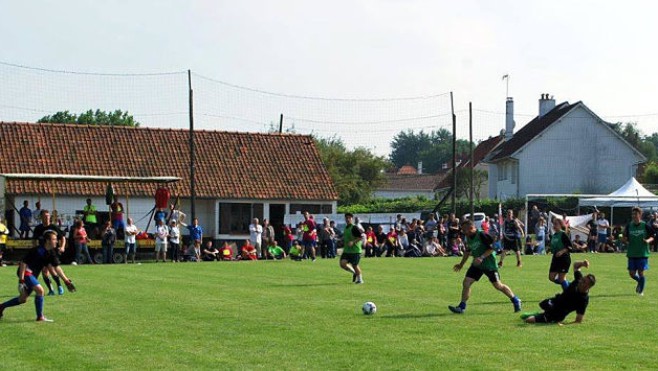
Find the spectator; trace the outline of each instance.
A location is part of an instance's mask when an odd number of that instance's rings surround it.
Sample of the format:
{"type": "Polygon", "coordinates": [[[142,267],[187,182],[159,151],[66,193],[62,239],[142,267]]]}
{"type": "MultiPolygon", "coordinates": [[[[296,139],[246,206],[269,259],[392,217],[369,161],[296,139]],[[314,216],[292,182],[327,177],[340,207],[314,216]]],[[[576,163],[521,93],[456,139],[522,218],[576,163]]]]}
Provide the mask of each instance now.
{"type": "Polygon", "coordinates": [[[490,217],[486,216],[485,217],[481,224],[481,229],[485,234],[489,234],[489,218],[490,217]]]}
{"type": "Polygon", "coordinates": [[[608,230],[610,226],[609,222],[605,218],[605,213],[600,213],[597,222],[597,251],[603,252],[606,244],[608,240],[608,230]]]}
{"type": "MultiPolygon", "coordinates": [[[[541,216],[540,210],[538,209],[537,205],[533,205],[531,209],[530,214],[529,226],[532,226],[533,228],[538,224],[540,216],[541,216]]],[[[536,231],[532,230],[534,231],[536,235],[536,231]]],[[[527,233],[531,233],[530,231],[527,233]]]]}
{"type": "Polygon", "coordinates": [[[316,238],[317,234],[316,229],[316,225],[313,218],[308,211],[303,212],[304,218],[304,222],[302,222],[302,229],[303,233],[302,238],[302,244],[304,248],[304,258],[311,258],[314,262],[316,258],[316,253],[315,249],[316,245],[316,238]]]}
{"type": "Polygon", "coordinates": [[[156,224],[157,222],[155,233],[155,242],[156,264],[159,260],[162,256],[162,261],[166,263],[167,247],[167,242],[169,235],[169,229],[164,223],[164,218],[160,219],[157,219],[156,224]]]}
{"type": "Polygon", "coordinates": [[[92,201],[89,197],[86,201],[86,204],[83,208],[83,219],[84,225],[88,228],[88,232],[97,237],[96,230],[98,224],[97,217],[97,210],[96,206],[92,204],[92,201]]]}
{"type": "Polygon", "coordinates": [[[382,254],[383,254],[386,249],[386,244],[387,234],[384,232],[383,225],[379,225],[377,228],[376,237],[376,246],[375,255],[380,258],[382,254]]]}
{"type": "Polygon", "coordinates": [[[6,244],[8,234],[9,236],[9,231],[5,224],[3,223],[4,221],[1,215],[0,218],[0,265],[1,267],[5,267],[6,265],[3,261],[3,255],[6,249],[6,244]]]}
{"type": "Polygon", "coordinates": [[[111,223],[109,221],[105,223],[104,228],[101,235],[102,248],[103,262],[105,264],[113,264],[113,253],[114,245],[116,241],[117,234],[111,223]]]}
{"type": "Polygon", "coordinates": [[[435,218],[435,214],[434,213],[430,213],[428,219],[425,223],[425,230],[429,238],[430,238],[438,233],[436,233],[438,223],[435,218]]]}
{"type": "Polygon", "coordinates": [[[251,243],[250,239],[246,239],[241,249],[240,254],[240,259],[243,260],[258,260],[258,253],[256,249],[251,243]]]}
{"type": "Polygon", "coordinates": [[[447,244],[446,243],[447,235],[446,220],[444,216],[440,216],[438,221],[437,224],[437,237],[439,238],[439,242],[443,245],[447,244]]]}
{"type": "Polygon", "coordinates": [[[175,222],[176,220],[177,224],[184,221],[186,216],[187,215],[182,212],[176,208],[174,204],[170,204],[169,215],[168,213],[167,219],[169,225],[173,219],[175,222]]]}
{"type": "Polygon", "coordinates": [[[588,249],[590,253],[595,253],[597,250],[597,234],[598,234],[597,230],[598,212],[592,212],[592,219],[587,223],[588,233],[588,249]]]}
{"type": "Polygon", "coordinates": [[[525,254],[528,255],[534,255],[535,253],[535,251],[536,243],[533,241],[532,236],[528,235],[526,236],[525,245],[525,254]]]}
{"type": "Polygon", "coordinates": [[[398,256],[399,252],[398,253],[399,247],[398,235],[394,226],[391,226],[389,231],[386,235],[385,245],[386,253],[386,257],[392,257],[398,256]]]}
{"type": "Polygon", "coordinates": [[[250,236],[250,241],[252,245],[256,248],[258,256],[261,257],[263,256],[262,247],[262,239],[263,227],[259,223],[259,218],[253,218],[252,222],[249,226],[250,236]]]}
{"type": "Polygon", "coordinates": [[[342,238],[342,233],[340,229],[336,227],[334,219],[330,221],[330,226],[334,232],[333,243],[333,254],[334,258],[337,254],[337,251],[338,241],[343,239],[342,238]]]}
{"type": "MultiPolygon", "coordinates": [[[[180,261],[180,234],[181,236],[180,230],[178,226],[178,219],[173,217],[170,221],[169,232],[169,249],[171,252],[170,254],[172,262],[176,263],[180,261]]],[[[129,223],[132,221],[129,217],[129,223]]]]}
{"type": "Polygon", "coordinates": [[[289,252],[293,242],[295,240],[295,236],[292,230],[291,226],[283,224],[283,231],[284,245],[283,247],[286,252],[289,252]]]}
{"type": "Polygon", "coordinates": [[[407,233],[404,229],[401,229],[398,235],[398,240],[400,251],[399,250],[400,256],[405,256],[405,253],[410,247],[409,239],[407,233]]]}
{"type": "Polygon", "coordinates": [[[374,231],[373,230],[372,226],[368,226],[366,233],[365,253],[365,257],[374,257],[376,252],[377,247],[377,238],[374,231]]]}
{"type": "Polygon", "coordinates": [[[500,252],[502,248],[500,238],[500,229],[499,218],[498,214],[493,214],[493,215],[489,222],[489,234],[493,239],[493,246],[496,252],[500,252]]]}
{"type": "MultiPolygon", "coordinates": [[[[35,204],[36,208],[32,211],[32,217],[31,224],[36,225],[40,223],[40,217],[42,209],[41,208],[41,204],[38,200],[35,204]]],[[[56,217],[52,219],[56,222],[56,217]]],[[[53,215],[55,212],[55,210],[53,210],[53,215]]]]}
{"type": "Polygon", "coordinates": [[[221,256],[219,250],[214,246],[213,245],[212,241],[208,241],[202,252],[202,259],[205,261],[217,261],[221,260],[221,256]]]}
{"type": "Polygon", "coordinates": [[[292,247],[291,247],[289,255],[291,260],[300,261],[303,259],[303,250],[299,243],[296,239],[293,243],[292,247]]]}
{"type": "Polygon", "coordinates": [[[320,243],[320,250],[322,258],[335,258],[334,247],[333,245],[335,236],[334,230],[331,227],[328,218],[324,218],[322,227],[318,229],[318,236],[320,243]]]}
{"type": "Polygon", "coordinates": [[[233,251],[231,247],[227,241],[225,241],[222,247],[219,252],[220,254],[220,259],[224,261],[232,261],[233,259],[233,251]]]}
{"type": "Polygon", "coordinates": [[[124,257],[124,261],[127,265],[129,257],[132,257],[132,263],[135,264],[136,246],[136,237],[139,232],[138,228],[134,223],[132,218],[129,217],[127,220],[127,224],[124,231],[125,252],[124,257]]]}
{"type": "Polygon", "coordinates": [[[587,244],[582,240],[581,239],[579,234],[575,234],[575,238],[572,242],[572,247],[574,248],[574,252],[579,253],[583,252],[581,253],[587,252],[587,244]]]}
{"type": "Polygon", "coordinates": [[[536,240],[536,254],[545,254],[545,246],[546,241],[547,229],[546,222],[544,218],[540,216],[537,225],[535,226],[536,240]]]}
{"type": "Polygon", "coordinates": [[[448,243],[447,250],[452,252],[454,256],[459,250],[459,242],[460,232],[459,221],[452,213],[453,217],[449,220],[448,237],[448,243]]]}
{"type": "Polygon", "coordinates": [[[119,233],[119,231],[123,232],[125,227],[124,222],[124,209],[122,203],[118,201],[118,199],[115,194],[113,197],[113,202],[110,206],[111,211],[110,214],[112,223],[112,227],[115,229],[115,233],[119,233]]]}
{"type": "Polygon", "coordinates": [[[75,260],[76,264],[82,264],[84,263],[93,264],[94,262],[89,252],[88,245],[87,245],[90,241],[89,237],[82,220],[77,220],[74,224],[73,231],[73,235],[75,251],[75,260]]]}
{"type": "Polygon", "coordinates": [[[167,225],[166,220],[166,213],[164,208],[156,208],[154,215],[154,220],[156,223],[161,220],[162,220],[164,225],[167,225]]]}
{"type": "Polygon", "coordinates": [[[32,212],[29,208],[29,203],[26,199],[23,203],[23,207],[19,210],[20,222],[19,228],[20,238],[23,239],[28,239],[30,230],[30,223],[32,219],[32,212]]]}
{"type": "Polygon", "coordinates": [[[190,234],[190,245],[194,248],[188,252],[188,255],[196,257],[194,261],[199,262],[201,258],[201,244],[203,237],[203,231],[202,227],[198,223],[198,218],[193,218],[192,225],[188,225],[182,222],[178,223],[185,227],[189,230],[190,234]]]}
{"type": "Polygon", "coordinates": [[[275,239],[275,232],[273,226],[271,226],[268,219],[264,219],[263,222],[262,242],[263,246],[267,246],[269,247],[275,239]]]}
{"type": "Polygon", "coordinates": [[[276,240],[273,240],[269,247],[268,248],[268,259],[272,259],[279,260],[284,259],[286,256],[285,251],[279,246],[276,240]]]}
{"type": "Polygon", "coordinates": [[[654,232],[653,248],[653,252],[658,252],[658,211],[654,212],[652,218],[650,222],[650,226],[651,226],[654,232]]]}
{"type": "Polygon", "coordinates": [[[432,237],[432,239],[426,244],[425,249],[423,256],[430,257],[443,256],[447,256],[445,249],[441,246],[439,242],[438,237],[432,237]]]}

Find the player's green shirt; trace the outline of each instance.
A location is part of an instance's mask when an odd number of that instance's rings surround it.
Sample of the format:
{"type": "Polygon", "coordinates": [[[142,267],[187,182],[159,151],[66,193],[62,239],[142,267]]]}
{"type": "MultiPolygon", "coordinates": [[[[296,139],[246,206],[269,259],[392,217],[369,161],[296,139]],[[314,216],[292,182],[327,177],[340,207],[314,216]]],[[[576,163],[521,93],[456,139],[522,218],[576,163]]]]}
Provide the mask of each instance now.
{"type": "Polygon", "coordinates": [[[346,253],[356,254],[356,253],[360,254],[362,251],[362,239],[358,236],[354,236],[354,234],[360,234],[358,233],[354,233],[354,229],[358,229],[358,227],[350,224],[345,227],[343,237],[344,235],[344,245],[343,252],[346,253]],[[350,246],[350,242],[355,241],[354,246],[350,246]]]}
{"type": "MultiPolygon", "coordinates": [[[[470,252],[474,259],[483,255],[488,250],[493,250],[492,244],[493,242],[492,238],[487,234],[486,234],[478,230],[473,237],[466,236],[467,245],[470,252]]],[[[496,263],[496,256],[494,250],[489,256],[485,258],[481,265],[478,266],[474,263],[472,264],[483,270],[492,271],[497,271],[498,267],[496,263]]]]}
{"type": "Polygon", "coordinates": [[[284,250],[279,246],[269,246],[268,248],[268,252],[273,256],[283,256],[284,254],[284,250]]]}
{"type": "MultiPolygon", "coordinates": [[[[564,240],[564,238],[565,232],[561,230],[561,231],[554,233],[551,237],[550,245],[551,249],[551,253],[554,255],[558,252],[565,248],[569,248],[565,245],[564,240]]],[[[568,239],[568,235],[566,238],[568,239]]]]}
{"type": "Polygon", "coordinates": [[[627,257],[632,258],[642,258],[649,257],[650,253],[649,245],[644,240],[651,236],[647,233],[647,229],[646,222],[642,221],[637,225],[632,222],[628,224],[627,231],[627,237],[629,241],[627,252],[627,257]]]}

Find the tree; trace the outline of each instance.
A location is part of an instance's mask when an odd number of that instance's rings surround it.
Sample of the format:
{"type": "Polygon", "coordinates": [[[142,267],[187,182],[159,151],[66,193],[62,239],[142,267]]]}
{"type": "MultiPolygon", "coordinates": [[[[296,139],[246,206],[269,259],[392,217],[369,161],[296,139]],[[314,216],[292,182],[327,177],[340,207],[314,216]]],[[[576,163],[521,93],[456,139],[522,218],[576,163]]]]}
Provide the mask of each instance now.
{"type": "MultiPolygon", "coordinates": [[[[429,133],[422,131],[416,133],[411,130],[403,131],[397,134],[393,139],[391,144],[392,150],[390,157],[390,161],[398,168],[408,164],[414,166],[421,161],[423,162],[423,167],[427,173],[435,173],[439,171],[444,163],[450,163],[452,158],[452,133],[445,129],[440,129],[429,133]]],[[[468,141],[462,140],[457,140],[457,153],[467,153],[469,148],[468,141]]]]}
{"type": "Polygon", "coordinates": [[[329,139],[315,138],[317,148],[339,194],[339,204],[346,204],[361,203],[370,199],[375,189],[383,183],[384,179],[383,170],[390,166],[386,159],[374,155],[366,149],[358,148],[352,151],[348,150],[340,139],[334,137],[329,139]]]}
{"type": "Polygon", "coordinates": [[[642,181],[643,183],[652,184],[658,184],[658,163],[654,162],[647,164],[645,168],[644,169],[642,176],[642,181]]]}
{"type": "Polygon", "coordinates": [[[97,125],[120,126],[139,127],[140,123],[136,121],[132,115],[129,115],[127,111],[116,110],[112,112],[106,112],[98,109],[95,111],[89,110],[78,115],[70,113],[69,111],[59,111],[52,115],[48,115],[41,118],[36,122],[43,123],[65,123],[74,124],[97,125]]]}
{"type": "Polygon", "coordinates": [[[623,124],[620,122],[611,124],[611,128],[621,136],[635,148],[646,157],[648,161],[654,161],[658,160],[658,147],[655,143],[658,142],[658,134],[655,133],[650,137],[643,136],[641,132],[636,128],[637,124],[633,122],[630,122],[623,124]]]}

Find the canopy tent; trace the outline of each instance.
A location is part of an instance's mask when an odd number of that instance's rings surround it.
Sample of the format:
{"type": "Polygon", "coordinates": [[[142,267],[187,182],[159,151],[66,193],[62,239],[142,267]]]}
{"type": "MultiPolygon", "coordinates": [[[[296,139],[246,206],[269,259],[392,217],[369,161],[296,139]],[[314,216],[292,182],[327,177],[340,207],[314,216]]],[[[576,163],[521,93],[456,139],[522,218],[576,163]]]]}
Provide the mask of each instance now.
{"type": "Polygon", "coordinates": [[[612,207],[633,207],[637,206],[643,208],[658,208],[658,196],[652,193],[645,188],[633,177],[625,183],[625,184],[615,191],[606,196],[591,198],[579,198],[579,206],[612,207]]]}

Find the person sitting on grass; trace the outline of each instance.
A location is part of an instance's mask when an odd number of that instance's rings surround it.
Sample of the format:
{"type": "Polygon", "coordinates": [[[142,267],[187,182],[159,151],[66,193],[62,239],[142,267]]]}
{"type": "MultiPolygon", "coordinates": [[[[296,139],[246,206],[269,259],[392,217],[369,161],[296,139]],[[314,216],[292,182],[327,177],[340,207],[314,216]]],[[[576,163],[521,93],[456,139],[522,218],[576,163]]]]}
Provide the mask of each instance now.
{"type": "Polygon", "coordinates": [[[574,280],[571,282],[566,290],[552,298],[546,299],[539,303],[539,305],[543,312],[527,313],[522,314],[521,318],[527,323],[554,323],[563,324],[562,322],[571,312],[576,311],[576,317],[573,323],[582,323],[589,301],[589,291],[596,283],[595,275],[589,274],[585,276],[580,272],[581,267],[589,268],[589,261],[585,260],[583,261],[574,263],[573,267],[574,271],[574,280]]]}
{"type": "Polygon", "coordinates": [[[286,255],[285,251],[279,246],[277,241],[273,239],[273,240],[270,241],[271,243],[267,250],[267,255],[268,259],[272,259],[279,260],[283,259],[287,256],[286,255]]]}
{"type": "Polygon", "coordinates": [[[289,255],[290,259],[293,260],[298,261],[302,261],[302,248],[300,244],[299,245],[299,241],[295,240],[290,250],[289,255]]]}
{"type": "Polygon", "coordinates": [[[587,252],[588,247],[586,242],[582,240],[581,241],[580,235],[576,234],[575,238],[572,242],[572,247],[574,248],[574,252],[577,253],[582,253],[587,252]]]}
{"type": "Polygon", "coordinates": [[[242,260],[258,260],[258,255],[257,250],[251,243],[249,239],[247,239],[241,248],[240,252],[240,256],[239,259],[242,260]]]}
{"type": "Polygon", "coordinates": [[[220,256],[221,260],[226,261],[232,261],[233,259],[233,251],[231,247],[227,241],[225,241],[220,251],[220,256]]]}
{"type": "Polygon", "coordinates": [[[220,259],[220,254],[219,250],[215,247],[213,245],[212,241],[208,241],[202,252],[202,259],[205,261],[219,261],[220,259]]]}
{"type": "Polygon", "coordinates": [[[428,257],[433,257],[440,256],[444,257],[448,255],[447,254],[439,242],[438,237],[432,237],[430,241],[427,244],[423,256],[428,257]]]}

